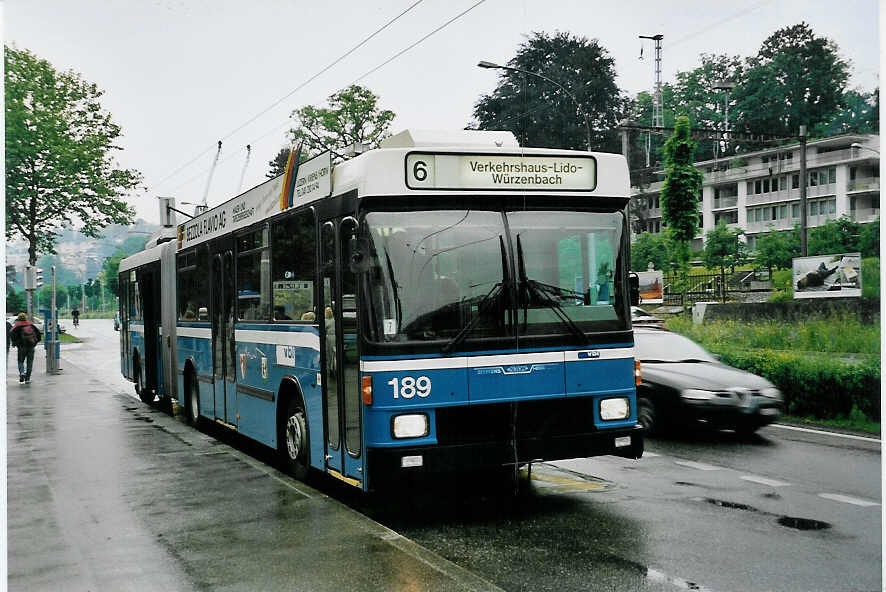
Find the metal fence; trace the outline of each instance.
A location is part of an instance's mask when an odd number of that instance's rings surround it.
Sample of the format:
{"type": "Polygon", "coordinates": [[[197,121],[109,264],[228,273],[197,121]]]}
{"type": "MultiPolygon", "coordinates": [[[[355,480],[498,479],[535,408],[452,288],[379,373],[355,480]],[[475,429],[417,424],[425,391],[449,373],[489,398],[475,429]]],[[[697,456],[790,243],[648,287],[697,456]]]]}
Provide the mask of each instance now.
{"type": "Polygon", "coordinates": [[[763,270],[726,272],[722,277],[720,273],[690,274],[688,288],[685,294],[679,289],[679,275],[675,273],[666,273],[663,278],[663,304],[676,306],[691,304],[701,301],[716,301],[723,302],[742,299],[745,294],[756,292],[765,292],[771,290],[768,274],[763,270]]]}

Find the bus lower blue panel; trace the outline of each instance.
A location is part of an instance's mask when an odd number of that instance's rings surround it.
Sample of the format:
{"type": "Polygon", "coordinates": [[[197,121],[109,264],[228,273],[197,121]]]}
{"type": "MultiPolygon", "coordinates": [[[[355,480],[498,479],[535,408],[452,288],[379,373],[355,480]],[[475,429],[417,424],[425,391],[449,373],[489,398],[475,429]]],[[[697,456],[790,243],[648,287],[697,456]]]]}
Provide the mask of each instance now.
{"type": "Polygon", "coordinates": [[[248,395],[238,391],[237,398],[238,431],[245,435],[269,446],[276,446],[276,401],[270,401],[248,395]]]}
{"type": "Polygon", "coordinates": [[[472,368],[468,369],[469,385],[469,396],[472,403],[482,403],[506,401],[517,399],[524,400],[565,397],[564,362],[514,364],[472,368]]]}

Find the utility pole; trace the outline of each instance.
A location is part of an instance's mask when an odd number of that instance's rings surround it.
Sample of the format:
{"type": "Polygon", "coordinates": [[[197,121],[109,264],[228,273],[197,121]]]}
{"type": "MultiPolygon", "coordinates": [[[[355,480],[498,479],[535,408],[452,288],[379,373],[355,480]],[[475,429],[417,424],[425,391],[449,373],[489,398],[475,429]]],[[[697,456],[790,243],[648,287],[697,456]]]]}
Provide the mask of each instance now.
{"type": "Polygon", "coordinates": [[[799,133],[800,145],[800,200],[801,252],[801,256],[805,257],[808,255],[807,242],[807,174],[806,169],[807,149],[806,126],[801,124],[799,133]]]}
{"type": "MultiPolygon", "coordinates": [[[[663,34],[658,34],[651,36],[640,35],[639,39],[649,39],[655,41],[655,82],[653,102],[652,127],[663,127],[662,105],[661,92],[661,57],[662,51],[661,42],[663,38],[663,34]]],[[[647,133],[646,142],[646,167],[650,167],[651,139],[651,133],[647,133]]]]}

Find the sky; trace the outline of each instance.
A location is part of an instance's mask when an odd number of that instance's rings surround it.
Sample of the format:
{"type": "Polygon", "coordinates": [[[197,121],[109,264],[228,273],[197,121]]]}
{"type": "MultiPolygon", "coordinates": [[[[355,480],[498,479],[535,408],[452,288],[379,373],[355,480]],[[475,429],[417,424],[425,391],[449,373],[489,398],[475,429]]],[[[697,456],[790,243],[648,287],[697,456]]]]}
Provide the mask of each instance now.
{"type": "Polygon", "coordinates": [[[871,90],[880,84],[879,7],[876,0],[806,1],[794,0],[714,1],[708,0],[664,1],[624,0],[606,3],[589,0],[417,0],[311,2],[288,0],[6,0],[2,5],[3,43],[34,52],[60,70],[74,69],[106,92],[100,101],[123,131],[117,159],[122,167],[138,169],[144,176],[144,187],[128,197],[139,218],[159,223],[158,196],[174,196],[178,202],[200,203],[209,185],[207,203],[212,207],[265,180],[269,161],[286,145],[291,111],[308,104],[322,106],[329,95],[357,82],[380,96],[380,106],[397,113],[390,132],[406,129],[463,129],[471,120],[473,104],[496,87],[498,72],[475,67],[481,59],[506,64],[531,32],[566,32],[598,41],[616,61],[617,85],[632,96],[654,86],[653,44],[637,36],[662,34],[662,81],[673,81],[676,73],[698,67],[700,53],[750,56],[773,31],[806,20],[816,34],[832,39],[853,68],[849,87],[871,90]],[[219,139],[224,142],[214,174],[209,178],[219,139]],[[401,14],[395,21],[338,62],[346,53],[401,14]],[[246,160],[246,144],[252,145],[251,159],[246,160]]]}

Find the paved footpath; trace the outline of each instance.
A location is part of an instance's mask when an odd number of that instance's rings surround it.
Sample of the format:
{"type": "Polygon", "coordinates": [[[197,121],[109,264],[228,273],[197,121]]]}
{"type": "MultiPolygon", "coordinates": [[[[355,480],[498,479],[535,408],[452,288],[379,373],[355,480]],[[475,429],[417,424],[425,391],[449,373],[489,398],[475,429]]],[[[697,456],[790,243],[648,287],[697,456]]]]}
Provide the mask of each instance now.
{"type": "Polygon", "coordinates": [[[8,528],[8,589],[25,591],[262,590],[333,591],[370,590],[498,590],[493,585],[308,486],[142,402],[91,377],[89,372],[63,357],[61,375],[46,375],[42,345],[37,351],[31,385],[19,385],[13,350],[7,364],[8,528]]]}

